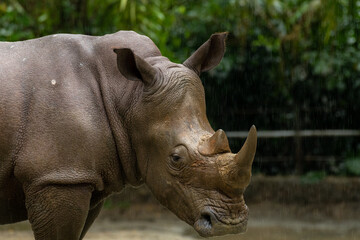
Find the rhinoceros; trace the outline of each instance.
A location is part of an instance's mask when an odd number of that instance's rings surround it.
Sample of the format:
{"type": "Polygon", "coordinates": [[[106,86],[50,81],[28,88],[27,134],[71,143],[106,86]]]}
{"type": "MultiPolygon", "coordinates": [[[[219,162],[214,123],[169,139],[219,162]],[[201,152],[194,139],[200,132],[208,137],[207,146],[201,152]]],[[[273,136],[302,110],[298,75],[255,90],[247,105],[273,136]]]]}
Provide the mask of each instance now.
{"type": "Polygon", "coordinates": [[[204,237],[244,232],[247,226],[248,210],[243,197],[243,192],[250,182],[252,162],[255,154],[257,139],[255,126],[251,127],[246,141],[238,154],[231,153],[225,132],[221,130],[214,131],[208,121],[206,114],[204,88],[198,75],[213,68],[221,61],[224,54],[227,33],[215,33],[182,64],[173,63],[163,56],[150,38],[131,31],[121,31],[103,36],[60,34],[25,41],[0,43],[0,224],[12,223],[29,219],[36,240],[48,239],[75,240],[82,239],[102,208],[104,199],[112,193],[119,192],[127,185],[136,186],[145,183],[159,201],[204,237]]]}

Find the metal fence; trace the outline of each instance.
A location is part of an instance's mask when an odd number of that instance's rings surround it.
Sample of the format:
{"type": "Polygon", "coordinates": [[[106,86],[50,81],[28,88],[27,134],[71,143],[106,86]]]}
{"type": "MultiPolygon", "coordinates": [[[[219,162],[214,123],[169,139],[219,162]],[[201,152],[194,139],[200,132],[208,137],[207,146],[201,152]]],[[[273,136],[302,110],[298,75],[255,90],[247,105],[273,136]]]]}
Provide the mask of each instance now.
{"type": "MultiPolygon", "coordinates": [[[[360,130],[333,129],[328,129],[324,130],[273,130],[257,131],[258,138],[293,138],[294,140],[294,147],[295,151],[294,155],[295,165],[295,173],[302,174],[303,172],[304,161],[309,160],[309,156],[303,156],[302,143],[302,138],[315,137],[360,137],[360,130]]],[[[228,138],[246,138],[248,133],[247,131],[226,131],[228,138]]],[[[324,161],[331,159],[334,159],[334,156],[329,156],[325,157],[321,156],[322,157],[315,158],[315,160],[324,161]]],[[[286,161],[285,157],[280,157],[282,158],[276,159],[276,161],[286,161]]],[[[311,158],[314,160],[314,157],[311,158]]]]}

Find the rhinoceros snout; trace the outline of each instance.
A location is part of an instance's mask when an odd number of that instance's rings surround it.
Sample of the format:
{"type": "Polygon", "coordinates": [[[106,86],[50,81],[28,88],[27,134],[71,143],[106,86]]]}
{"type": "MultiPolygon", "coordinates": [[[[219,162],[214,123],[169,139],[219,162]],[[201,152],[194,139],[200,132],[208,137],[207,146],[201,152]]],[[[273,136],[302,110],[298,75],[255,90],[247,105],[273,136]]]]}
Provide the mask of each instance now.
{"type": "Polygon", "coordinates": [[[203,211],[200,217],[194,224],[194,227],[201,237],[210,237],[223,235],[228,234],[233,234],[242,233],[247,230],[247,223],[248,217],[247,210],[245,216],[240,216],[237,218],[232,220],[225,223],[219,220],[218,219],[211,209],[208,208],[204,211],[203,211]]]}

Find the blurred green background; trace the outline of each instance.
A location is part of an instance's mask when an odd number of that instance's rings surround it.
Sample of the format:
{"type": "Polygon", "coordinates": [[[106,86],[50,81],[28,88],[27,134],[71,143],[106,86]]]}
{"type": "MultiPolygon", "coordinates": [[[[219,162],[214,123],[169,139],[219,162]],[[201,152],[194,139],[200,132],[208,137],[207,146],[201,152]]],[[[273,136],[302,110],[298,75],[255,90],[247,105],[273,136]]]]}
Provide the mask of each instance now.
{"type": "MultiPolygon", "coordinates": [[[[76,33],[98,35],[130,29],[150,37],[165,55],[175,62],[182,62],[214,32],[229,31],[226,56],[217,68],[202,76],[206,92],[208,117],[214,129],[221,128],[227,131],[246,131],[254,123],[259,130],[343,129],[360,129],[360,0],[197,0],[87,0],[0,0],[0,41],[18,41],[56,33],[76,33]]],[[[304,161],[299,173],[312,178],[321,178],[328,175],[360,176],[360,137],[301,138],[301,158],[308,160],[307,156],[327,156],[324,161],[304,161]]],[[[275,139],[260,139],[254,170],[268,175],[291,174],[295,172],[296,162],[294,155],[296,145],[292,138],[279,138],[275,139]],[[268,160],[270,155],[273,159],[285,159],[284,161],[268,160]]],[[[244,139],[231,139],[232,150],[238,150],[244,139]]]]}

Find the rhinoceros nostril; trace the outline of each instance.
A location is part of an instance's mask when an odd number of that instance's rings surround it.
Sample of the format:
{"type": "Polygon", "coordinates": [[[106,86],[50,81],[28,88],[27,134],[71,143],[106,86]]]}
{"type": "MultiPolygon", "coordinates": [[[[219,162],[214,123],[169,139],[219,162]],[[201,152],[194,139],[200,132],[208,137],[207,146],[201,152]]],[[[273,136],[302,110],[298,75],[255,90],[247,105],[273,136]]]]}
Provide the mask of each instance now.
{"type": "Polygon", "coordinates": [[[199,234],[204,237],[208,237],[213,236],[213,225],[212,218],[210,214],[206,212],[203,212],[198,219],[194,224],[194,227],[199,234]]]}
{"type": "Polygon", "coordinates": [[[210,215],[207,213],[203,213],[201,216],[201,217],[203,220],[204,225],[208,228],[211,228],[212,227],[212,223],[210,215]]]}

